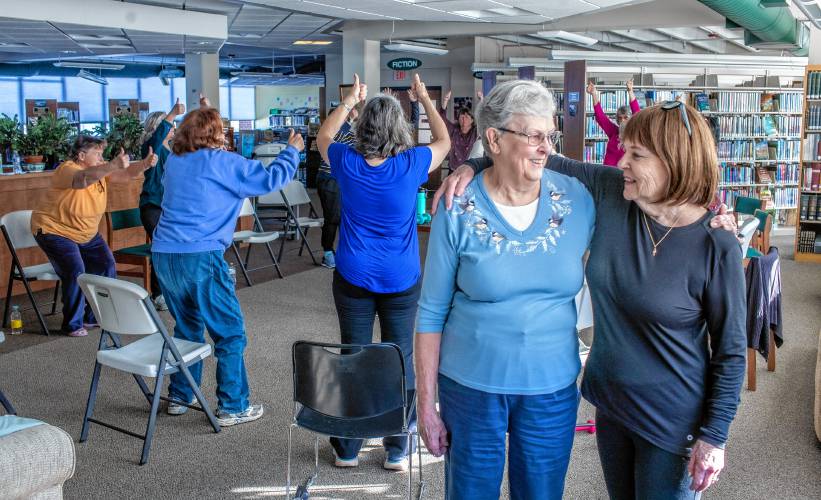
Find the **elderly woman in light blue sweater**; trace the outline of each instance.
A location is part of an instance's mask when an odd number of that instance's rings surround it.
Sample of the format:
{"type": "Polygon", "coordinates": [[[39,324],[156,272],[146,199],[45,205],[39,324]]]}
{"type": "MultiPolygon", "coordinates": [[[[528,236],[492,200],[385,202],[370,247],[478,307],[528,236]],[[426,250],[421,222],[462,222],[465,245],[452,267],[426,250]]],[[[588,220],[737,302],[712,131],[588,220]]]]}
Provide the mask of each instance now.
{"type": "Polygon", "coordinates": [[[555,140],[553,94],[534,81],[512,81],[496,86],[480,105],[477,114],[480,133],[486,153],[494,160],[494,166],[476,177],[456,203],[455,211],[439,210],[432,225],[418,317],[415,353],[418,398],[418,417],[424,441],[433,455],[446,457],[446,499],[498,499],[504,470],[506,437],[509,433],[509,478],[511,499],[561,498],[572,445],[578,400],[576,380],[580,370],[574,299],[583,282],[582,258],[591,237],[595,217],[592,196],[578,180],[542,168],[555,140]],[[435,407],[437,384],[441,416],[435,407]]]}

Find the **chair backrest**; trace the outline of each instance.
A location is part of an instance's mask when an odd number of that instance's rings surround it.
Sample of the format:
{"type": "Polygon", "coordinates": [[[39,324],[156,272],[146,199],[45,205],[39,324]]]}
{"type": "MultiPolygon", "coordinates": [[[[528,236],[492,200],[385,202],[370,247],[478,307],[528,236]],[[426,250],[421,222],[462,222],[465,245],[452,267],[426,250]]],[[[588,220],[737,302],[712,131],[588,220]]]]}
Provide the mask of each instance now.
{"type": "Polygon", "coordinates": [[[734,212],[740,215],[740,213],[753,215],[756,209],[762,209],[762,201],[758,198],[738,196],[735,200],[734,212]]]}
{"type": "Polygon", "coordinates": [[[759,220],[756,218],[752,218],[744,222],[739,231],[739,235],[742,240],[742,258],[746,258],[748,248],[750,247],[750,244],[759,224],[759,220]]]}
{"type": "Polygon", "coordinates": [[[117,230],[126,229],[134,227],[142,227],[139,208],[132,208],[130,209],[124,209],[110,212],[110,221],[112,230],[117,231],[117,230]]]}
{"type": "Polygon", "coordinates": [[[8,213],[0,217],[0,225],[5,227],[8,236],[13,247],[17,250],[27,248],[36,247],[37,243],[31,231],[31,222],[32,210],[22,210],[8,213]]]}
{"type": "Polygon", "coordinates": [[[293,180],[281,190],[264,195],[259,197],[259,203],[268,206],[293,206],[311,203],[310,198],[305,187],[300,181],[295,179],[293,180]]]}
{"type": "Polygon", "coordinates": [[[292,345],[294,393],[294,401],[317,412],[335,418],[361,418],[379,415],[401,408],[406,404],[405,369],[401,350],[397,345],[388,343],[360,345],[328,344],[298,341],[292,345]]]}
{"type": "Polygon", "coordinates": [[[758,232],[754,241],[755,246],[761,253],[765,254],[769,252],[770,242],[770,236],[773,224],[773,216],[769,213],[762,210],[756,210],[754,214],[755,218],[760,221],[757,228],[758,232]]]}
{"type": "Polygon", "coordinates": [[[249,198],[245,198],[240,212],[239,217],[250,216],[254,215],[255,211],[252,203],[249,198]]]}
{"type": "Polygon", "coordinates": [[[145,335],[160,332],[160,327],[154,320],[156,313],[152,315],[148,307],[153,307],[147,299],[149,295],[142,287],[127,281],[90,274],[81,274],[78,278],[79,285],[101,328],[111,333],[131,335],[145,335]]]}

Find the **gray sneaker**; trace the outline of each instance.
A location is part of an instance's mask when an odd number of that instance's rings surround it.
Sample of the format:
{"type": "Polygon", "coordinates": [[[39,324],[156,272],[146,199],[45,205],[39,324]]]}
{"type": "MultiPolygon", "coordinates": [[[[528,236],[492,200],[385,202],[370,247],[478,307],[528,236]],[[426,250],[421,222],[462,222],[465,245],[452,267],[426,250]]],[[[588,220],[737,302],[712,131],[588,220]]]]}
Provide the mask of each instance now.
{"type": "Polygon", "coordinates": [[[242,412],[236,413],[227,413],[220,409],[217,413],[217,420],[220,426],[225,427],[253,421],[262,417],[264,412],[264,407],[260,404],[258,405],[250,405],[247,409],[242,412]]]}
{"type": "MultiPolygon", "coordinates": [[[[189,409],[189,407],[173,402],[169,402],[167,409],[167,414],[176,416],[185,414],[189,409]]],[[[189,404],[194,404],[196,401],[196,397],[193,397],[189,404]]]]}

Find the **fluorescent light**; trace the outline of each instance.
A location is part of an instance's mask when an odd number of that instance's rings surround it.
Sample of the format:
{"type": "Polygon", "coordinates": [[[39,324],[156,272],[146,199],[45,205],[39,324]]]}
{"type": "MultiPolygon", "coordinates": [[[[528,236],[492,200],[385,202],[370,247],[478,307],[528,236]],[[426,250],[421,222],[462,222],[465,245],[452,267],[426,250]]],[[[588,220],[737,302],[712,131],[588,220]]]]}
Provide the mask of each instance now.
{"type": "Polygon", "coordinates": [[[81,69],[76,76],[85,79],[102,85],[106,85],[108,84],[107,80],[103,77],[99,75],[94,74],[85,70],[86,69],[81,69]]]}
{"type": "Polygon", "coordinates": [[[293,45],[316,45],[320,46],[329,45],[333,43],[333,41],[324,40],[298,40],[293,42],[293,45]]]}
{"type": "Polygon", "coordinates": [[[406,43],[393,43],[384,45],[384,48],[389,51],[402,52],[408,52],[438,55],[444,55],[448,53],[448,50],[429,46],[425,46],[406,43]]]}
{"type": "Polygon", "coordinates": [[[587,46],[595,45],[599,40],[597,39],[577,34],[559,30],[560,31],[539,31],[534,36],[551,40],[587,46]]]}
{"type": "Polygon", "coordinates": [[[551,58],[509,58],[510,66],[523,65],[539,65],[532,62],[539,62],[543,64],[550,61],[586,60],[601,63],[646,63],[701,67],[718,66],[755,66],[771,68],[776,67],[781,68],[786,67],[807,66],[808,57],[795,57],[738,55],[700,54],[696,57],[692,54],[648,53],[588,51],[574,50],[551,50],[551,58]]]}
{"type": "Polygon", "coordinates": [[[101,63],[77,61],[59,61],[52,64],[56,67],[67,68],[92,69],[121,70],[126,66],[122,64],[101,63]]]}

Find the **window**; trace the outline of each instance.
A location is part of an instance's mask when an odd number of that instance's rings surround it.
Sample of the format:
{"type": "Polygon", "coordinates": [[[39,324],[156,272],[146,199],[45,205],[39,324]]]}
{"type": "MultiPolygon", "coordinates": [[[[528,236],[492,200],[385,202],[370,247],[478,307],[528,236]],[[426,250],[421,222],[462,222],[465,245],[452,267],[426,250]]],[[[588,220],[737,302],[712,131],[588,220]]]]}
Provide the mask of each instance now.
{"type": "MultiPolygon", "coordinates": [[[[140,101],[149,103],[149,111],[153,112],[157,111],[168,112],[173,105],[174,101],[171,96],[172,89],[170,85],[163,85],[161,79],[157,77],[145,78],[140,80],[140,101]]],[[[181,100],[184,104],[184,96],[179,96],[181,100]]]]}
{"type": "Polygon", "coordinates": [[[18,120],[22,121],[21,113],[25,113],[21,108],[21,103],[19,102],[18,85],[18,78],[2,78],[0,81],[0,113],[3,113],[11,117],[18,115],[18,120]]]}
{"type": "Polygon", "coordinates": [[[79,102],[80,112],[80,120],[84,123],[97,123],[105,121],[105,114],[103,108],[103,85],[82,78],[70,77],[65,78],[66,86],[66,101],[75,102],[79,102]]]}
{"type": "Polygon", "coordinates": [[[255,120],[255,87],[229,87],[230,95],[230,120],[255,120]]]}

